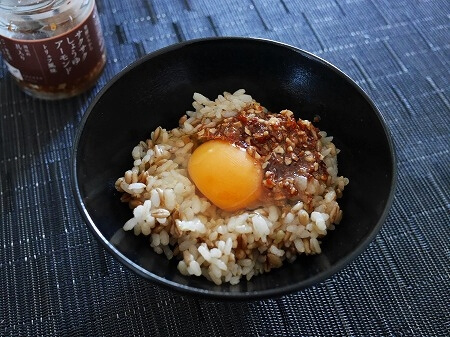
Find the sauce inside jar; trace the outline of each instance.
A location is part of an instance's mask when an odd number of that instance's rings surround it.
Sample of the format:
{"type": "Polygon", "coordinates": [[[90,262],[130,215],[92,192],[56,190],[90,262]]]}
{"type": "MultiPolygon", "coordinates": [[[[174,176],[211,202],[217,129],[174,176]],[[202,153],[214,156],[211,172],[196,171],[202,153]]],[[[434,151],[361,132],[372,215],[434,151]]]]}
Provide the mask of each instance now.
{"type": "Polygon", "coordinates": [[[0,31],[0,49],[5,63],[11,75],[24,91],[36,97],[46,99],[56,99],[72,97],[90,88],[96,81],[102,72],[106,61],[106,54],[98,15],[94,0],[80,2],[76,1],[43,1],[38,7],[25,4],[9,9],[0,9],[0,25],[7,28],[0,31]]]}

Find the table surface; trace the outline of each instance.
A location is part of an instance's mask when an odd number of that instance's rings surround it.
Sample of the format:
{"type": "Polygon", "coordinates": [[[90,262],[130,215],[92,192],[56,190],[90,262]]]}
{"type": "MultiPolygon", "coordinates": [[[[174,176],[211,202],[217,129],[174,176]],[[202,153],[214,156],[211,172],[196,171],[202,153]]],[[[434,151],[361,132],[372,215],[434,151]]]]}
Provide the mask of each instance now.
{"type": "Polygon", "coordinates": [[[450,36],[449,32],[450,2],[443,0],[318,0],[310,1],[270,0],[171,0],[138,0],[132,1],[97,0],[108,53],[106,69],[94,89],[73,99],[53,102],[42,101],[26,96],[14,85],[2,61],[0,70],[0,336],[320,336],[382,336],[450,336],[450,200],[450,162],[449,157],[450,131],[450,36]],[[221,303],[182,296],[146,282],[115,261],[90,234],[76,207],[69,184],[71,151],[77,128],[87,106],[107,81],[124,67],[145,54],[181,41],[210,36],[247,36],[267,38],[287,43],[311,52],[331,62],[348,74],[369,94],[381,111],[392,134],[398,157],[398,185],[392,209],[381,231],[363,254],[337,274],[317,285],[280,298],[253,302],[221,303]]]}

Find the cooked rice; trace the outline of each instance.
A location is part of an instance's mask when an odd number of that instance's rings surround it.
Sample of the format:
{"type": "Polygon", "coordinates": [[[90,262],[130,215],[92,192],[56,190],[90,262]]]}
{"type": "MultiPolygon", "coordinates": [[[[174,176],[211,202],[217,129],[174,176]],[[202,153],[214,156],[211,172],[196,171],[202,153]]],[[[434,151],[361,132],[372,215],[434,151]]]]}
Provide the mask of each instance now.
{"type": "Polygon", "coordinates": [[[317,254],[321,252],[320,241],[343,217],[336,199],[341,196],[348,179],[337,175],[337,149],[325,132],[321,131],[321,150],[329,175],[327,183],[314,180],[300,179],[299,184],[303,184],[304,189],[314,195],[311,205],[306,206],[301,201],[281,206],[272,205],[233,213],[225,212],[197,194],[195,186],[188,177],[187,166],[194,145],[192,138],[202,125],[211,125],[226,117],[234,116],[254,99],[242,89],[232,94],[226,92],[212,101],[198,93],[194,94],[193,111],[188,111],[180,121],[180,127],[168,131],[160,127],[153,131],[150,139],[141,142],[131,151],[135,166],[116,181],[117,190],[123,192],[122,201],[129,203],[133,209],[133,217],[124,224],[124,231],[133,230],[135,235],[145,235],[149,237],[151,246],[158,254],[164,254],[170,259],[175,256],[179,258],[178,269],[184,275],[202,275],[217,284],[225,282],[237,284],[243,276],[248,281],[254,276],[281,266],[285,260],[292,263],[299,254],[317,254]]]}

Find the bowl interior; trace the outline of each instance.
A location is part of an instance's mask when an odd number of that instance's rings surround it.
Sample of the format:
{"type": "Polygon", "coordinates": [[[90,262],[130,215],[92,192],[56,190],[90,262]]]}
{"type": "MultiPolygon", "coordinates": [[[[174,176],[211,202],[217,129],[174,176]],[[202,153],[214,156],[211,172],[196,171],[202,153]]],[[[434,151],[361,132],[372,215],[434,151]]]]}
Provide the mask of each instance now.
{"type": "Polygon", "coordinates": [[[201,294],[212,297],[243,298],[280,295],[315,283],[337,271],[359,254],[373,238],[383,223],[392,200],[395,177],[395,162],[391,141],[380,115],[368,98],[348,77],[326,62],[306,52],[271,41],[241,38],[225,38],[200,40],[173,46],[147,56],[125,69],[102,90],[90,106],[81,124],[75,145],[73,161],[74,168],[73,183],[76,198],[88,225],[108,250],[127,266],[139,274],[149,279],[184,292],[201,294]],[[232,92],[240,88],[244,89],[265,107],[274,112],[289,108],[299,118],[312,120],[317,114],[321,118],[315,125],[334,137],[334,142],[341,151],[338,157],[339,173],[351,179],[340,202],[344,215],[342,222],[324,238],[321,255],[301,257],[293,264],[288,264],[267,274],[255,277],[249,282],[243,281],[235,286],[225,285],[217,286],[203,278],[182,276],[176,269],[177,263],[153,252],[146,238],[123,232],[121,228],[132,214],[128,206],[119,201],[120,195],[114,189],[115,180],[132,166],[131,151],[138,142],[149,137],[151,131],[160,126],[169,129],[178,126],[178,120],[191,106],[193,92],[199,92],[212,99],[225,91],[232,92]]]}

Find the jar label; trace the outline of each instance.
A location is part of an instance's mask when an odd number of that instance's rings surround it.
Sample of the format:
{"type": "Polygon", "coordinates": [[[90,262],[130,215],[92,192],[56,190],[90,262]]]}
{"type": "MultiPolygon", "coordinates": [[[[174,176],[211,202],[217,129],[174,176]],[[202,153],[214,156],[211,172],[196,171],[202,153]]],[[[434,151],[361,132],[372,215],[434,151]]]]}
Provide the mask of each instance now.
{"type": "Polygon", "coordinates": [[[55,87],[60,89],[73,86],[80,83],[90,77],[90,73],[98,66],[104,55],[104,42],[97,10],[94,3],[91,13],[86,20],[66,33],[48,39],[32,40],[17,40],[0,36],[0,50],[10,73],[19,80],[34,85],[55,87]]]}

